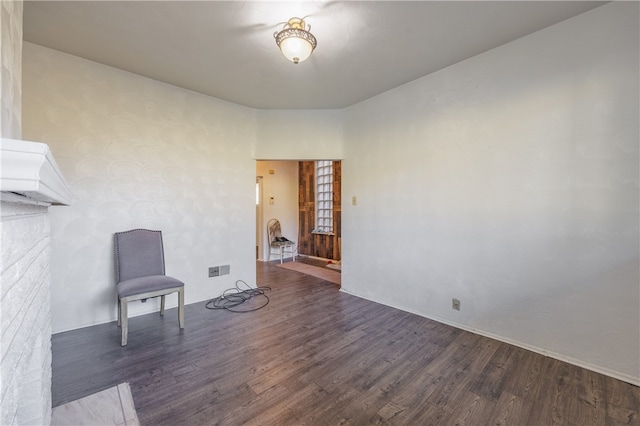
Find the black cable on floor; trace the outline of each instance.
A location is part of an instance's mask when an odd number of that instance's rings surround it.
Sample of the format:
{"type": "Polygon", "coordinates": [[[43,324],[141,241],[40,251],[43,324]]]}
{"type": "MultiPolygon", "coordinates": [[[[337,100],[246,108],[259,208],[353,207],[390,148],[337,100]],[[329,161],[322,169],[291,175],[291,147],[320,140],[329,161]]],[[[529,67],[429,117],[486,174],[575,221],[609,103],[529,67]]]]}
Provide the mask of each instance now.
{"type": "Polygon", "coordinates": [[[254,288],[250,287],[247,283],[242,280],[237,280],[235,288],[225,290],[222,295],[207,302],[205,308],[214,310],[219,309],[223,309],[231,312],[242,313],[252,312],[260,309],[264,307],[269,303],[269,297],[264,293],[272,288],[265,286],[254,288]],[[249,309],[242,309],[236,308],[253,297],[260,297],[261,295],[265,300],[262,305],[249,309]],[[240,289],[240,283],[244,284],[247,289],[240,289]]]}

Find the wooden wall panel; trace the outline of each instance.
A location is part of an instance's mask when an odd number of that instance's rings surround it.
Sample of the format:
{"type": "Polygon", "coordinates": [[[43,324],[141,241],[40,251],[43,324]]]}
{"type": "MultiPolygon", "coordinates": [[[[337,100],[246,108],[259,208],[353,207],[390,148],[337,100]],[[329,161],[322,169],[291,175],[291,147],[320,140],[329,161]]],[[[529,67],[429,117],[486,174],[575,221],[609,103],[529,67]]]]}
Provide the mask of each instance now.
{"type": "Polygon", "coordinates": [[[299,254],[325,258],[339,261],[341,257],[340,249],[341,231],[341,161],[334,161],[333,166],[334,176],[333,197],[334,219],[334,235],[312,233],[315,223],[315,198],[314,183],[315,161],[300,161],[299,166],[299,223],[298,250],[299,254]]]}

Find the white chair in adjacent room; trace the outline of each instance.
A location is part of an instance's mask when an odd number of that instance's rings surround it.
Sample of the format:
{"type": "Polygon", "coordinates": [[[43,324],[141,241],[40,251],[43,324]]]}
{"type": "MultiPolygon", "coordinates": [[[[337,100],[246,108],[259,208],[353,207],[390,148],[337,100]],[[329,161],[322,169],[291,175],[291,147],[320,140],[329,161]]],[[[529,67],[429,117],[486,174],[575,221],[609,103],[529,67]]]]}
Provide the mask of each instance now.
{"type": "Polygon", "coordinates": [[[278,219],[272,218],[267,223],[267,234],[269,247],[267,261],[269,261],[272,253],[275,251],[280,257],[280,263],[283,263],[283,260],[286,253],[290,253],[295,262],[295,257],[296,243],[283,237],[280,223],[278,219]]]}

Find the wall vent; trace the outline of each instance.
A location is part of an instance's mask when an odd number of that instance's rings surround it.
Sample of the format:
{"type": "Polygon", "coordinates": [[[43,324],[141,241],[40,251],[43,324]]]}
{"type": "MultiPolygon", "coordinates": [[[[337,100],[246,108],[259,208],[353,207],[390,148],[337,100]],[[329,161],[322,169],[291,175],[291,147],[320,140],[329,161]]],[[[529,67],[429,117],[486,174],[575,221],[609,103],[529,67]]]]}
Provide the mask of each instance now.
{"type": "Polygon", "coordinates": [[[216,277],[224,275],[229,275],[230,273],[230,265],[222,265],[220,266],[209,267],[208,270],[208,277],[216,277]]]}

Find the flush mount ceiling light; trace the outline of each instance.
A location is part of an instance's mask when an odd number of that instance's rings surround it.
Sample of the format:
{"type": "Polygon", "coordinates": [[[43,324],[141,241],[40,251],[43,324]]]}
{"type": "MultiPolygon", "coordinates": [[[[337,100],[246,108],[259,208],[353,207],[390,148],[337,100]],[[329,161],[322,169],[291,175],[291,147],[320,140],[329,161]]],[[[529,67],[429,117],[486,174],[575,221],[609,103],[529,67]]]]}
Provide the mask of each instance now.
{"type": "Polygon", "coordinates": [[[307,59],[315,48],[317,44],[316,38],[310,31],[310,26],[306,25],[304,19],[292,17],[284,26],[282,30],[274,33],[275,40],[281,51],[286,58],[296,64],[307,59]]]}

